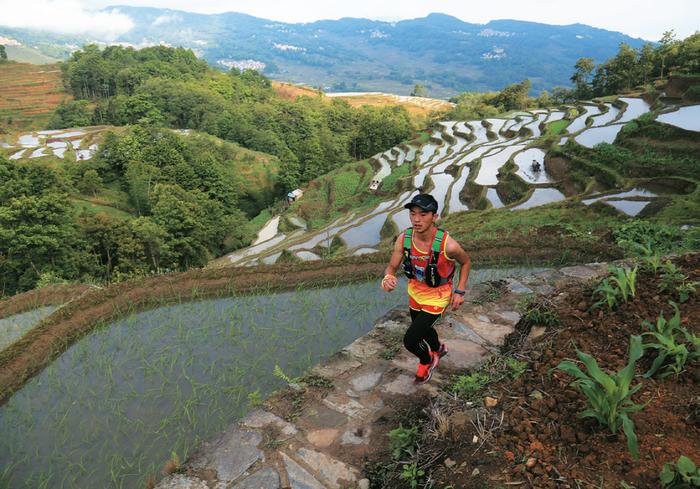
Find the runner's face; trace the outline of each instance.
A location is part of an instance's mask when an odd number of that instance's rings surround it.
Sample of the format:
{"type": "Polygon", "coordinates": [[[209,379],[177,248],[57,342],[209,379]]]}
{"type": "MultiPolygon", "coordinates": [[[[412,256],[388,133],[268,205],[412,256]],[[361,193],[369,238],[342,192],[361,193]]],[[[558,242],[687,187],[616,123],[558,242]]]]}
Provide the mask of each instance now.
{"type": "Polygon", "coordinates": [[[412,225],[416,232],[423,232],[431,228],[437,218],[437,214],[423,210],[418,207],[414,207],[410,209],[410,220],[412,225]]]}

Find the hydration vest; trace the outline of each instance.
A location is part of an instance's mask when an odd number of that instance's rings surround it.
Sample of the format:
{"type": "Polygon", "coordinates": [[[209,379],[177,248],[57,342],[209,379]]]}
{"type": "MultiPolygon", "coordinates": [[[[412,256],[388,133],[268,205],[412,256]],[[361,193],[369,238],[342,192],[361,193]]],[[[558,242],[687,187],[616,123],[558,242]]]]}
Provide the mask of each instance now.
{"type": "MultiPolygon", "coordinates": [[[[437,287],[449,283],[452,278],[453,273],[446,277],[441,277],[438,270],[438,261],[446,234],[443,230],[438,228],[432,243],[430,250],[428,263],[425,269],[424,282],[431,287],[437,287]]],[[[403,271],[407,278],[412,279],[416,278],[416,275],[411,257],[412,245],[412,228],[407,228],[404,233],[403,254],[403,271]]]]}

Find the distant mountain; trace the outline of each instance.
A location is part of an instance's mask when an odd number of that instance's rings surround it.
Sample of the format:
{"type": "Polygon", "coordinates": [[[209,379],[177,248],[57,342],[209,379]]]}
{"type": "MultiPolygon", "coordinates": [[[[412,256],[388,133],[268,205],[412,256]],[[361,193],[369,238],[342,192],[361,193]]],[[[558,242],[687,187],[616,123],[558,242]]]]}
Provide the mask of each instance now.
{"type": "Polygon", "coordinates": [[[407,95],[416,83],[426,85],[429,96],[446,97],[464,91],[499,90],[508,84],[530,78],[534,93],[559,85],[568,86],[576,59],[587,56],[599,63],[614,55],[622,41],[636,48],[646,42],[623,34],[580,24],[560,26],[512,20],[498,20],[483,24],[466,23],[454,17],[435,13],[423,18],[394,22],[386,22],[349,18],[301,24],[280,23],[239,13],[208,15],[166,9],[122,6],[112,6],[133,19],[135,27],[117,39],[137,46],[163,42],[192,48],[210,63],[223,69],[232,66],[258,68],[272,78],[323,87],[327,90],[384,91],[407,95]]]}

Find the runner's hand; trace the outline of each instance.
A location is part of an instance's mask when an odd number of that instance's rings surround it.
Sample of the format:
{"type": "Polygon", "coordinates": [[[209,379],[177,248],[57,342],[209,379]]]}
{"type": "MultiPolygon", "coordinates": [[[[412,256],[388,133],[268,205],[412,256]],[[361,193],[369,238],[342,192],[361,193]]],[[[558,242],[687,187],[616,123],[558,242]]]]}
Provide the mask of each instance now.
{"type": "Polygon", "coordinates": [[[458,294],[453,293],[451,299],[451,309],[454,311],[458,309],[461,306],[465,299],[464,295],[458,294]]]}
{"type": "Polygon", "coordinates": [[[386,275],[383,279],[381,283],[381,287],[384,291],[389,292],[393,291],[396,287],[397,285],[397,280],[395,276],[391,275],[386,275]]]}

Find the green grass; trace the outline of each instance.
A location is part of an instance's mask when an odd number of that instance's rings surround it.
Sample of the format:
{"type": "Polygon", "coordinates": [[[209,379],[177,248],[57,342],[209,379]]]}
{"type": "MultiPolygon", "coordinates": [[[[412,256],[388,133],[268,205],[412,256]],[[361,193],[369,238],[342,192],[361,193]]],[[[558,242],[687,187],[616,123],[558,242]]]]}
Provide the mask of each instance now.
{"type": "Polygon", "coordinates": [[[92,214],[104,213],[111,217],[118,219],[127,220],[133,219],[134,216],[126,212],[110,206],[95,204],[94,203],[76,198],[71,199],[74,206],[79,212],[86,212],[92,214]]]}
{"type": "Polygon", "coordinates": [[[555,121],[551,123],[547,124],[547,134],[552,135],[558,135],[570,124],[570,120],[560,119],[562,120],[555,121]]]}
{"type": "Polygon", "coordinates": [[[392,173],[383,180],[380,188],[382,192],[398,192],[397,184],[400,179],[409,175],[411,171],[410,165],[407,162],[402,165],[392,169],[392,173]]]}

